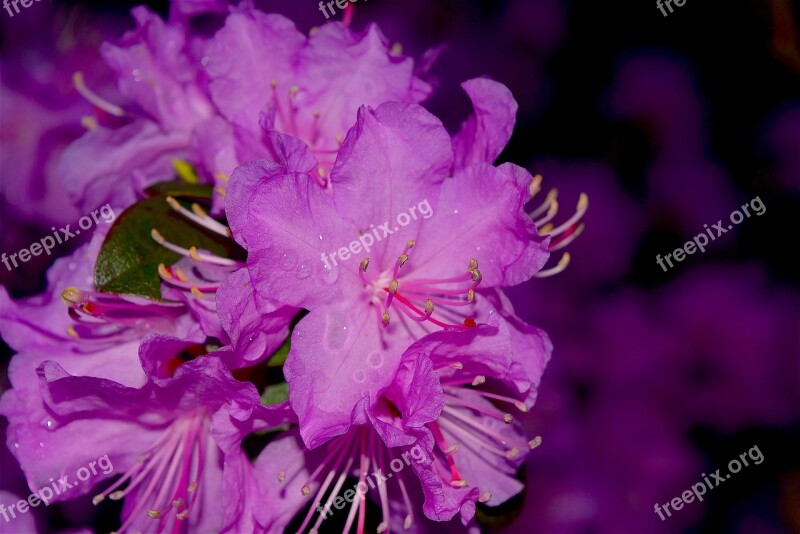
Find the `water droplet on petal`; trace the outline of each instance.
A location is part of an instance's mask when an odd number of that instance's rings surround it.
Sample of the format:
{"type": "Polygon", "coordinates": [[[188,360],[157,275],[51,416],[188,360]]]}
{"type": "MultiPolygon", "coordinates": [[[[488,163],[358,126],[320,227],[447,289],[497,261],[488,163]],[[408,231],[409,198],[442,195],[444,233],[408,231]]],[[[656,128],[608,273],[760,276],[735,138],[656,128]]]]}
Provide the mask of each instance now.
{"type": "Polygon", "coordinates": [[[311,269],[309,269],[306,265],[302,264],[297,268],[297,273],[298,279],[303,280],[308,279],[311,275],[311,269]]]}
{"type": "Polygon", "coordinates": [[[370,366],[377,369],[383,366],[384,360],[382,353],[378,352],[373,352],[368,356],[367,361],[370,366]]]}
{"type": "Polygon", "coordinates": [[[353,374],[353,378],[356,382],[361,383],[363,383],[366,379],[366,372],[360,369],[356,370],[353,374]]]}
{"type": "Polygon", "coordinates": [[[134,81],[139,82],[142,78],[140,69],[136,68],[132,70],[132,75],[134,79],[134,81]]]}
{"type": "Polygon", "coordinates": [[[281,269],[285,271],[290,271],[294,269],[297,265],[298,261],[298,255],[294,250],[290,250],[283,253],[279,264],[281,269]]]}
{"type": "Polygon", "coordinates": [[[325,283],[329,285],[333,284],[338,280],[340,269],[338,265],[328,268],[323,266],[322,278],[325,283]]]}

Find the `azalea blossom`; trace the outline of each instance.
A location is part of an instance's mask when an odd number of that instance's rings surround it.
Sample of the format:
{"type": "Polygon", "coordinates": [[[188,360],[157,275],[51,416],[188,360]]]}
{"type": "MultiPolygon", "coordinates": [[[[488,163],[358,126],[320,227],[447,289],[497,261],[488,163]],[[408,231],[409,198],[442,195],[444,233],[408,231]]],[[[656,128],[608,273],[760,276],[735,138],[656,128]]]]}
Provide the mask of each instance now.
{"type": "Polygon", "coordinates": [[[348,133],[331,174],[329,190],[321,188],[313,176],[316,165],[308,147],[297,139],[279,135],[285,156],[282,165],[261,161],[245,164],[235,172],[227,198],[227,214],[235,239],[248,250],[247,266],[254,291],[283,304],[310,310],[294,329],[291,352],[285,368],[292,404],[300,419],[301,435],[312,448],[348,430],[353,407],[363,395],[373,394],[388,385],[408,344],[438,329],[465,330],[487,320],[492,310],[476,298],[476,289],[518,284],[534,275],[548,259],[547,239],[538,237],[535,226],[522,207],[530,199],[528,184],[521,185],[526,171],[509,163],[496,168],[484,163],[469,164],[450,176],[454,161],[450,137],[438,120],[419,106],[389,102],[376,109],[361,107],[355,126],[348,133]],[[421,200],[428,199],[435,215],[413,226],[384,230],[385,236],[358,264],[329,266],[319,261],[322,254],[357,239],[361,234],[421,200]]]}

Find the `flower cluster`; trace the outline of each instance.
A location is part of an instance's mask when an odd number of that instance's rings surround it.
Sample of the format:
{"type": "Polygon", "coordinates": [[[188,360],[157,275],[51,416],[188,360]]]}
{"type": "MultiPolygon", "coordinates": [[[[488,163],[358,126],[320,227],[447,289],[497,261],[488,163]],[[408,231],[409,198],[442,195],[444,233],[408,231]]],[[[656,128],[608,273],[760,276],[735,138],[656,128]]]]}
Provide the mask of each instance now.
{"type": "Polygon", "coordinates": [[[232,532],[319,531],[349,478],[363,485],[370,473],[386,473],[402,458],[410,468],[388,475],[369,497],[353,500],[337,523],[345,531],[423,529],[429,521],[473,522],[477,503],[497,506],[523,490],[516,471],[539,439],[526,435],[516,416],[531,409],[552,348],[546,333],[518,319],[502,289],[563,270],[569,258],[566,253],[554,268],[543,269],[550,255],[579,236],[587,201],[582,196],[575,214],[558,227],[550,223],[558,208],[553,194],[536,209],[526,210],[542,181],[514,164],[493,165],[512,134],[517,105],[504,85],[484,78],[462,84],[475,110],[454,135],[420,104],[433,88],[374,24],[359,33],[336,21],[302,34],[289,20],[242,3],[177,1],[166,21],[143,7],[133,10],[136,27],[100,51],[117,78],[122,103],[107,102],[75,74],[75,87],[96,109],[83,123],[88,131],[62,153],[56,169],[76,210],[108,204],[123,211],[112,228],[98,228],[91,241],[50,268],[46,293],[15,301],[0,289],[2,336],[16,352],[8,372],[13,388],[0,398],[0,412],[9,420],[7,439],[33,491],[104,454],[114,463],[115,473],[81,482],[68,496],[91,493],[95,504],[124,499],[119,532],[232,532]],[[390,230],[358,261],[329,265],[318,258],[343,243],[350,243],[425,199],[433,215],[390,230]],[[199,14],[216,29],[200,31],[199,14]]]}

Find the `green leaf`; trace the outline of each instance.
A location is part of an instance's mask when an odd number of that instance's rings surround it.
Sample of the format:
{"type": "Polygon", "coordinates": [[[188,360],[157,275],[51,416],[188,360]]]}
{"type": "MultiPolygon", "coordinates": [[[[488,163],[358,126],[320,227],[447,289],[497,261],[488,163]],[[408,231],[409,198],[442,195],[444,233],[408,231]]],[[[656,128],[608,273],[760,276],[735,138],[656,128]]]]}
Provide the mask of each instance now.
{"type": "MultiPolygon", "coordinates": [[[[223,257],[243,259],[244,253],[233,240],[209,231],[185,218],[173,210],[166,201],[168,194],[182,197],[189,195],[168,187],[164,184],[155,184],[162,192],[138,202],[119,215],[110,230],[100,250],[95,267],[95,284],[100,291],[112,293],[137,295],[159,300],[161,280],[158,274],[158,264],[172,265],[182,257],[158,244],[151,236],[151,230],[156,229],[168,241],[185,248],[195,246],[223,257]]],[[[194,191],[201,186],[182,184],[194,191]]]]}
{"type": "Polygon", "coordinates": [[[283,382],[277,384],[271,385],[266,388],[261,397],[261,403],[266,406],[269,406],[279,404],[287,400],[289,396],[288,383],[283,382]]]}
{"type": "Polygon", "coordinates": [[[292,336],[289,336],[277,350],[271,355],[267,361],[267,367],[278,367],[283,366],[289,353],[291,344],[290,341],[292,336]]]}
{"type": "Polygon", "coordinates": [[[213,190],[211,186],[207,185],[188,183],[182,180],[175,180],[177,181],[160,182],[149,187],[144,191],[149,195],[153,196],[160,195],[169,195],[175,197],[209,201],[211,199],[213,190]]]}

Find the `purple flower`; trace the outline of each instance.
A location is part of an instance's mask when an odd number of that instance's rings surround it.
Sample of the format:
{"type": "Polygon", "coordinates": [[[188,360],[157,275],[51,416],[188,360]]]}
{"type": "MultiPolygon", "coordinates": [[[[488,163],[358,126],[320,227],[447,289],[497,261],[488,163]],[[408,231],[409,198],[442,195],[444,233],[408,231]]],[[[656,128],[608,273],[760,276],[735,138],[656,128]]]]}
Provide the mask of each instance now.
{"type": "Polygon", "coordinates": [[[415,466],[424,487],[426,517],[437,520],[447,520],[460,512],[464,526],[471,520],[478,500],[493,506],[501,504],[521,491],[522,485],[514,476],[526,457],[526,452],[538,445],[538,439],[529,440],[511,412],[526,413],[536,397],[536,390],[552,348],[548,338],[543,332],[528,326],[525,332],[515,331],[513,324],[494,317],[491,324],[481,325],[468,332],[438,332],[429,335],[409,347],[404,356],[430,359],[428,366],[437,378],[443,402],[442,412],[427,427],[436,445],[431,464],[415,466]]]}
{"type": "Polygon", "coordinates": [[[331,175],[330,188],[324,190],[313,176],[314,160],[306,146],[296,139],[278,135],[286,156],[282,165],[259,161],[244,165],[235,172],[227,200],[227,214],[235,237],[249,252],[247,265],[254,291],[286,305],[311,310],[294,329],[291,352],[285,368],[293,407],[300,417],[302,438],[313,448],[348,429],[353,407],[364,394],[373,394],[389,384],[407,344],[441,328],[464,330],[486,320],[490,308],[475,305],[475,290],[517,284],[533,276],[548,257],[547,240],[539,237],[532,222],[521,208],[529,198],[530,175],[510,163],[496,168],[482,162],[467,166],[448,177],[454,161],[451,140],[439,121],[419,106],[389,102],[376,109],[361,107],[357,122],[345,140],[331,175]],[[420,210],[412,224],[412,208],[420,210]]]}
{"type": "Polygon", "coordinates": [[[296,430],[287,433],[269,444],[257,459],[255,468],[268,502],[283,515],[283,521],[272,525],[273,531],[283,529],[292,515],[310,502],[311,506],[297,531],[303,532],[310,526],[310,532],[318,531],[323,521],[338,510],[346,517],[344,531],[357,524],[357,532],[364,532],[366,505],[364,500],[366,493],[379,506],[381,518],[377,530],[381,533],[390,527],[407,529],[414,525],[418,511],[419,481],[413,472],[419,467],[429,464],[434,443],[425,425],[435,419],[442,408],[442,395],[429,361],[415,354],[404,357],[391,384],[377,399],[363,398],[354,409],[354,425],[345,433],[332,439],[325,445],[312,450],[305,446],[296,430]],[[348,475],[358,480],[356,488],[343,486],[348,475]]]}
{"type": "MultiPolygon", "coordinates": [[[[214,354],[196,356],[200,348],[193,343],[162,336],[150,336],[141,343],[141,362],[148,381],[136,389],[108,379],[72,376],[56,363],[48,360],[39,367],[41,386],[53,423],[48,430],[32,424],[30,430],[41,443],[38,447],[31,443],[15,451],[33,489],[44,486],[50,477],[73,473],[93,458],[106,455],[114,467],[114,475],[123,475],[92,500],[97,505],[106,498],[124,500],[122,532],[133,531],[152,532],[178,528],[183,520],[192,531],[219,531],[240,521],[241,504],[225,495],[223,488],[239,485],[246,476],[247,458],[235,438],[243,430],[277,426],[289,421],[287,410],[282,406],[263,408],[254,385],[236,380],[214,354]]],[[[88,492],[94,483],[112,474],[105,473],[86,482],[78,482],[66,498],[88,492]]]]}

